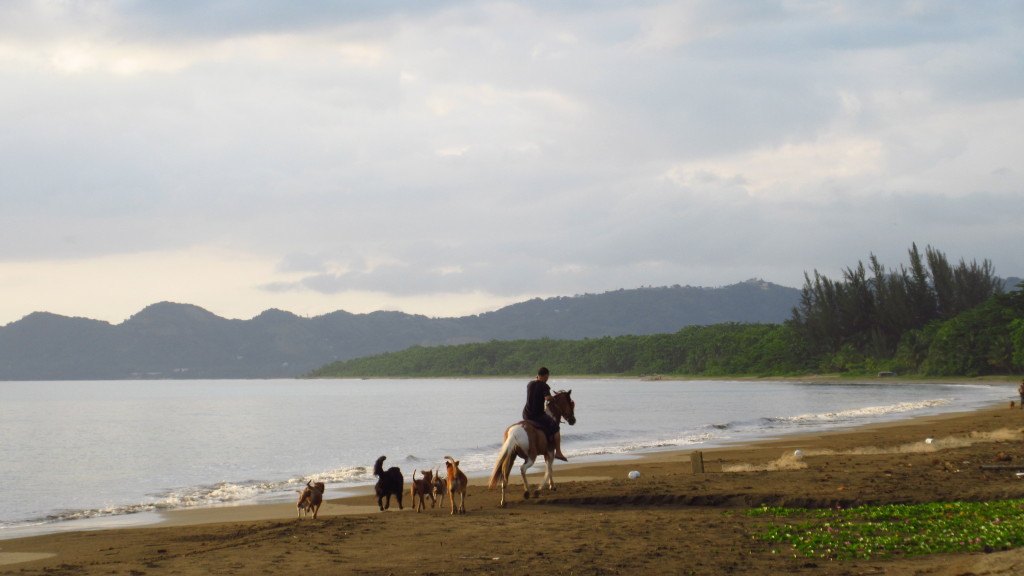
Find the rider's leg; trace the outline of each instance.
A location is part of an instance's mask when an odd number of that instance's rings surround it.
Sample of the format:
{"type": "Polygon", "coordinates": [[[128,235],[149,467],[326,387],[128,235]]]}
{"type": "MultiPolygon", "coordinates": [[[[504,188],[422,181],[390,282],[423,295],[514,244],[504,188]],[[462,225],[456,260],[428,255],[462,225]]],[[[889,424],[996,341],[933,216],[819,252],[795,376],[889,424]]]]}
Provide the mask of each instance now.
{"type": "Polygon", "coordinates": [[[561,460],[566,461],[568,460],[562,453],[560,445],[560,432],[555,432],[554,438],[555,458],[561,460]]]}

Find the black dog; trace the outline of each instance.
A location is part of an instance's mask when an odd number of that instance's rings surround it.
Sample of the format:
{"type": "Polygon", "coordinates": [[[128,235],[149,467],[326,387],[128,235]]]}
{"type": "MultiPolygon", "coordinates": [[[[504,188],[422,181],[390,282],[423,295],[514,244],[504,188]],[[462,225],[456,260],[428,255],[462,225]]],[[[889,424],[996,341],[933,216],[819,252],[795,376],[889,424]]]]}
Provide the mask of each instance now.
{"type": "Polygon", "coordinates": [[[403,507],[402,500],[404,488],[404,480],[401,472],[398,467],[392,467],[385,471],[382,465],[387,456],[382,456],[377,459],[374,468],[374,473],[379,479],[375,486],[375,490],[379,507],[383,511],[389,508],[391,496],[395,495],[400,511],[403,507]]]}

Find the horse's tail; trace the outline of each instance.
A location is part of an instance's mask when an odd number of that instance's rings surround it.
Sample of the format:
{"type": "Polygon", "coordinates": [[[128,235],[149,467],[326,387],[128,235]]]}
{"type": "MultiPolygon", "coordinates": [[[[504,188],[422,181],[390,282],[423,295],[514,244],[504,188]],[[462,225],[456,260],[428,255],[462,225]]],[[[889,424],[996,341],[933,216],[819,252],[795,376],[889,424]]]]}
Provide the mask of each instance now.
{"type": "Polygon", "coordinates": [[[503,477],[507,475],[515,459],[515,443],[514,434],[506,431],[506,438],[500,450],[488,484],[488,488],[492,489],[498,486],[503,477]]]}

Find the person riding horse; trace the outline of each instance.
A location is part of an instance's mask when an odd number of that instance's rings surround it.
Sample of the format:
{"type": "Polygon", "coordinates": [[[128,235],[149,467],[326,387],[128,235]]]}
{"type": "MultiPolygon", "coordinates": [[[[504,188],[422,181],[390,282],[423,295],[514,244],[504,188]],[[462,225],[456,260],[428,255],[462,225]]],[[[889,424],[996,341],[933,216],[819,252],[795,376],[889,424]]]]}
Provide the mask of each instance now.
{"type": "MultiPolygon", "coordinates": [[[[556,441],[559,437],[556,424],[563,419],[570,425],[576,424],[575,403],[572,399],[572,390],[564,390],[551,393],[546,383],[547,370],[541,369],[539,383],[532,383],[529,387],[531,397],[534,393],[541,400],[533,400],[537,405],[544,406],[545,395],[551,394],[545,410],[550,415],[551,421],[543,420],[547,423],[554,423],[555,436],[549,439],[547,433],[541,424],[533,424],[527,419],[515,423],[505,429],[500,450],[488,483],[489,488],[501,487],[501,497],[500,506],[506,506],[506,495],[511,469],[517,457],[525,460],[519,468],[524,488],[523,499],[529,499],[532,493],[534,497],[540,497],[540,488],[545,487],[551,491],[555,490],[552,466],[555,459],[556,441]],[[526,472],[537,460],[541,455],[545,459],[545,477],[536,490],[532,490],[526,472]]],[[[538,414],[526,408],[523,415],[533,415],[538,414]]]]}
{"type": "Polygon", "coordinates": [[[550,375],[549,368],[541,367],[535,380],[530,381],[527,386],[527,399],[523,411],[523,419],[534,423],[545,431],[549,441],[553,443],[556,459],[567,461],[566,457],[562,454],[560,446],[560,423],[545,412],[546,403],[551,397],[551,391],[547,381],[550,375]]]}

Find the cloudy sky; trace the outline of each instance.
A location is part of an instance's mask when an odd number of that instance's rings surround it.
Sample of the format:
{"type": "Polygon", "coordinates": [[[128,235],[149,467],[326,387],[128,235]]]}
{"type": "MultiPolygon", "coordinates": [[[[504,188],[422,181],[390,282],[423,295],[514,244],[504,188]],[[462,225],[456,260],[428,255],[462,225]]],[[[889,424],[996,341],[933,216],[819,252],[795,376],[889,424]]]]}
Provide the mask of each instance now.
{"type": "Polygon", "coordinates": [[[953,261],[989,259],[1000,276],[1024,276],[1024,6],[1018,1],[530,1],[516,2],[421,0],[314,2],[199,0],[1,0],[0,16],[0,326],[38,310],[119,323],[153,302],[192,303],[224,317],[246,319],[272,307],[310,316],[335,311],[397,310],[434,316],[462,316],[533,298],[665,285],[720,286],[754,278],[799,288],[807,271],[833,276],[873,254],[892,269],[904,263],[911,244],[936,247],[953,261]]]}

